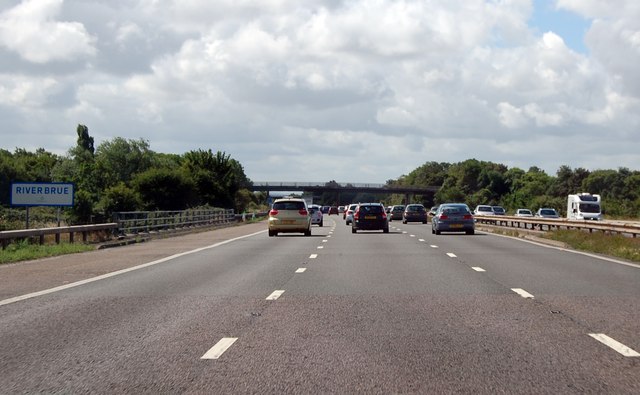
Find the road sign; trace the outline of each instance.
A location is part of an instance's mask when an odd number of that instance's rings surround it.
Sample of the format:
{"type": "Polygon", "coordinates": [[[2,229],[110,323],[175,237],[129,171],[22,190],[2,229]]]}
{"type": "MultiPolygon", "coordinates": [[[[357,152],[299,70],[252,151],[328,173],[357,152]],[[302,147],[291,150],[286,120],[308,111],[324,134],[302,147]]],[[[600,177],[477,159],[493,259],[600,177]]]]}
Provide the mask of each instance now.
{"type": "Polygon", "coordinates": [[[12,183],[11,190],[11,205],[16,206],[73,206],[74,196],[74,184],[70,183],[12,183]]]}

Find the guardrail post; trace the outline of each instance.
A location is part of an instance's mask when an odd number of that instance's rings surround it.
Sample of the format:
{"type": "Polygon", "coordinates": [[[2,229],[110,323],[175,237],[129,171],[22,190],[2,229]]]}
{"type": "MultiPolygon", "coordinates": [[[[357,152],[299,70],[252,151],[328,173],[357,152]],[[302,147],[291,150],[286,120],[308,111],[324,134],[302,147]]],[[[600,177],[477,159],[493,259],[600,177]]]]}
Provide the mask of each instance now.
{"type": "Polygon", "coordinates": [[[71,231],[69,233],[69,241],[70,243],[74,243],[74,233],[75,232],[71,231]]]}

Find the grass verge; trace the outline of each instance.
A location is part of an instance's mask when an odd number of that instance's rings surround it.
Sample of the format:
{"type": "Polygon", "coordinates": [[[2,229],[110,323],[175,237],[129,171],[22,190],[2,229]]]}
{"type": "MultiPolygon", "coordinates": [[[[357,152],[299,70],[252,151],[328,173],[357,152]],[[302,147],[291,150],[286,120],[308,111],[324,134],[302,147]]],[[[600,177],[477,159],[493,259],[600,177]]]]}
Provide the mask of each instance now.
{"type": "Polygon", "coordinates": [[[65,243],[50,245],[36,245],[23,241],[24,242],[10,244],[5,250],[0,250],[0,264],[29,260],[68,254],[77,253],[95,250],[95,246],[79,243],[65,243]]]}
{"type": "Polygon", "coordinates": [[[598,233],[588,233],[577,230],[556,230],[558,231],[548,232],[544,237],[549,239],[563,242],[572,248],[578,250],[596,253],[620,258],[636,262],[640,262],[640,239],[627,237],[620,235],[613,235],[598,233]]]}

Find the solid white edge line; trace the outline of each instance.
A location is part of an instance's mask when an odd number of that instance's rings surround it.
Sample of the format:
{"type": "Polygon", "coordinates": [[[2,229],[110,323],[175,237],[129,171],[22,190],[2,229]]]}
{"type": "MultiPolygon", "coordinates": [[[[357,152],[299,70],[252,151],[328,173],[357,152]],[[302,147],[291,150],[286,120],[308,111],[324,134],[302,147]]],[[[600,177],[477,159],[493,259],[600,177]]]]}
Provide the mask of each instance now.
{"type": "Polygon", "coordinates": [[[534,298],[534,296],[523,289],[519,288],[512,288],[511,290],[519,295],[524,298],[534,298]]]}
{"type": "Polygon", "coordinates": [[[72,288],[113,277],[130,272],[172,260],[177,258],[217,247],[242,239],[250,237],[267,232],[267,230],[263,230],[258,232],[223,241],[212,245],[172,255],[161,259],[125,269],[109,273],[95,277],[52,288],[40,291],[3,300],[0,300],[0,306],[6,305],[17,302],[72,288]]]}
{"type": "Polygon", "coordinates": [[[238,338],[223,338],[200,358],[202,359],[219,359],[226,350],[233,345],[238,338]]]}
{"type": "Polygon", "coordinates": [[[605,345],[626,357],[640,357],[640,353],[619,342],[612,338],[604,334],[589,334],[589,336],[595,339],[605,345]]]}
{"type": "Polygon", "coordinates": [[[277,290],[273,292],[265,299],[268,300],[276,300],[286,291],[284,290],[277,290]]]}
{"type": "Polygon", "coordinates": [[[298,268],[295,273],[304,273],[306,270],[306,268],[298,268]]]}
{"type": "Polygon", "coordinates": [[[640,265],[628,262],[621,261],[616,259],[597,255],[581,251],[574,250],[555,246],[549,245],[542,243],[524,239],[516,237],[503,235],[489,232],[483,232],[483,234],[512,239],[546,248],[558,250],[581,255],[614,263],[638,269],[640,269],[640,265]]]}
{"type": "Polygon", "coordinates": [[[472,267],[472,269],[478,272],[486,272],[486,270],[480,267],[472,267]]]}

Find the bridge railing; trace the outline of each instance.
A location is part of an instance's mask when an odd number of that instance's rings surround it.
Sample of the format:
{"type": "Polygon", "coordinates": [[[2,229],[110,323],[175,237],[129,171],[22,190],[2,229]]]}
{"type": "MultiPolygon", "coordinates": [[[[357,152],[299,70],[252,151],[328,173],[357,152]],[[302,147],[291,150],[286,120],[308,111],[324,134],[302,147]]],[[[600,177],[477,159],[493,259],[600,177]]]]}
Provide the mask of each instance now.
{"type": "MultiPolygon", "coordinates": [[[[253,182],[253,186],[266,187],[295,187],[299,188],[308,187],[324,187],[329,186],[327,182],[285,182],[279,181],[277,182],[253,182]]],[[[330,186],[348,187],[365,188],[382,188],[386,187],[386,184],[368,183],[330,183],[330,186]]]]}

